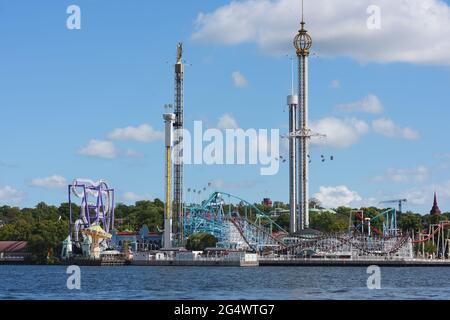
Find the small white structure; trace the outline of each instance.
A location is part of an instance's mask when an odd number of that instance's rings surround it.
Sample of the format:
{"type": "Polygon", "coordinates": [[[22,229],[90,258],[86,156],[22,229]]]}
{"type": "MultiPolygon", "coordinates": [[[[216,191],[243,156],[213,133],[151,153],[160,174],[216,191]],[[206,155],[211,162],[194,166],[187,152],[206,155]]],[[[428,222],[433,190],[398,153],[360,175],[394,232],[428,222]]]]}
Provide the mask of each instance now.
{"type": "Polygon", "coordinates": [[[167,256],[165,252],[157,252],[155,256],[155,258],[157,261],[166,260],[167,260],[167,256]]]}
{"type": "Polygon", "coordinates": [[[151,261],[156,259],[155,254],[153,254],[150,252],[136,252],[135,254],[134,252],[133,259],[135,261],[151,261]]]}
{"type": "Polygon", "coordinates": [[[240,261],[240,266],[243,267],[255,267],[259,266],[259,259],[258,254],[254,253],[245,253],[243,257],[240,261]]]}

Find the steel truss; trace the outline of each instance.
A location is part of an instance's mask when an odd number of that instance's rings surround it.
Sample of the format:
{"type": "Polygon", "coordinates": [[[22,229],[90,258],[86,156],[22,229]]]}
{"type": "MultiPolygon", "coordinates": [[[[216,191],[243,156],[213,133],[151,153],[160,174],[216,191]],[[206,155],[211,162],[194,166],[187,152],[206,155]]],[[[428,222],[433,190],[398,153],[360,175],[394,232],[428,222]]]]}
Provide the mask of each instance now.
{"type": "Polygon", "coordinates": [[[215,236],[218,240],[218,246],[226,248],[248,250],[258,252],[273,249],[278,249],[285,246],[283,242],[273,236],[273,232],[278,232],[285,236],[288,233],[267,215],[252,204],[240,198],[227,193],[219,192],[215,192],[209,198],[200,205],[193,205],[185,209],[184,230],[186,238],[195,233],[207,233],[215,236]]]}

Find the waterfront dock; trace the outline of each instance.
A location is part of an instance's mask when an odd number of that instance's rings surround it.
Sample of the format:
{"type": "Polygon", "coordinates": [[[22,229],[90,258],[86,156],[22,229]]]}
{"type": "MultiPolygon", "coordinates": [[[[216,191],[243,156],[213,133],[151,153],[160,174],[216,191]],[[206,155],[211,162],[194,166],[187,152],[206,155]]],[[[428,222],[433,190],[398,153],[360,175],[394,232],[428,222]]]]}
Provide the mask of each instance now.
{"type": "Polygon", "coordinates": [[[402,259],[310,259],[282,258],[260,258],[258,261],[250,263],[242,260],[212,259],[204,258],[206,259],[186,260],[167,259],[163,260],[137,261],[132,261],[130,265],[139,266],[181,266],[204,267],[244,267],[248,266],[255,267],[259,266],[262,267],[365,267],[375,265],[382,267],[450,267],[450,259],[443,260],[419,259],[412,259],[408,260],[402,259]]]}
{"type": "Polygon", "coordinates": [[[450,267],[450,259],[443,260],[419,259],[340,259],[297,259],[293,258],[289,259],[269,259],[261,258],[258,263],[262,267],[272,267],[276,266],[283,267],[289,266],[296,267],[363,267],[374,265],[385,267],[450,267]]]}
{"type": "MultiPolygon", "coordinates": [[[[135,261],[117,260],[72,259],[61,262],[60,265],[97,266],[97,267],[132,266],[138,266],[159,267],[164,266],[171,267],[367,267],[372,265],[376,265],[382,267],[450,267],[450,259],[441,260],[421,259],[402,260],[398,259],[293,259],[285,259],[261,258],[257,261],[252,261],[220,259],[206,259],[186,260],[169,259],[161,260],[135,261]]],[[[10,261],[0,260],[0,265],[29,265],[24,261],[10,261]]]]}
{"type": "Polygon", "coordinates": [[[63,260],[62,265],[68,265],[89,266],[124,266],[130,264],[126,259],[119,258],[115,259],[107,259],[101,258],[103,259],[81,258],[70,258],[72,259],[63,260]]]}
{"type": "Polygon", "coordinates": [[[132,261],[130,265],[137,266],[165,266],[202,267],[258,267],[260,262],[256,261],[235,260],[229,259],[212,259],[204,258],[206,259],[184,260],[170,259],[160,260],[138,261],[132,261]]]}

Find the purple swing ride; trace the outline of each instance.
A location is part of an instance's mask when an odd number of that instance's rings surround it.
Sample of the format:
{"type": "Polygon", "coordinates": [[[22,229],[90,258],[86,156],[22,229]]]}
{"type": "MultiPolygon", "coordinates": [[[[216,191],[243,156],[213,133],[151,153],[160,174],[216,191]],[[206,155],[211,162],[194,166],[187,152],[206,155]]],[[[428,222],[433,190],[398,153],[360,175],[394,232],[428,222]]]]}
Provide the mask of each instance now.
{"type": "Polygon", "coordinates": [[[115,197],[114,189],[110,189],[106,181],[102,180],[95,182],[88,179],[76,179],[72,184],[68,186],[68,195],[70,215],[70,237],[75,245],[80,246],[82,241],[80,241],[80,235],[83,235],[83,230],[96,226],[100,226],[104,232],[109,233],[114,229],[114,219],[115,197]],[[80,199],[80,210],[79,215],[77,218],[72,207],[73,197],[80,199]]]}

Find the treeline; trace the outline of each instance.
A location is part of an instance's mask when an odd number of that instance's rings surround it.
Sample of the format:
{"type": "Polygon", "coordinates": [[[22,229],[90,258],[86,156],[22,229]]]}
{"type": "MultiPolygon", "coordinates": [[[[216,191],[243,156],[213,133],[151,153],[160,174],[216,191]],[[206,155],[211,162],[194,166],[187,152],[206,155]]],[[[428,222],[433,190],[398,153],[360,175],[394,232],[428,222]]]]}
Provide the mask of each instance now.
{"type": "MultiPolygon", "coordinates": [[[[26,208],[22,209],[6,206],[0,207],[0,241],[27,241],[29,251],[32,255],[31,262],[42,263],[53,263],[58,260],[62,247],[62,242],[69,234],[69,222],[70,212],[68,203],[63,203],[58,207],[48,205],[44,203],[40,203],[34,208],[26,208]]],[[[139,229],[144,224],[148,226],[151,231],[156,231],[163,227],[164,205],[160,200],[156,199],[155,201],[140,201],[133,205],[118,204],[115,210],[116,223],[116,227],[119,231],[130,230],[134,231],[139,229]]],[[[74,220],[78,217],[80,208],[76,205],[72,204],[74,216],[74,220]]]]}
{"type": "Polygon", "coordinates": [[[3,226],[0,230],[0,241],[27,241],[29,252],[32,253],[32,261],[38,263],[53,263],[55,255],[59,257],[59,250],[61,250],[61,243],[68,235],[69,226],[68,213],[68,205],[62,205],[59,207],[49,206],[44,203],[39,203],[34,209],[26,208],[22,209],[5,206],[0,207],[0,216],[3,226]]]}
{"type": "MultiPolygon", "coordinates": [[[[62,242],[69,234],[69,203],[63,203],[59,207],[48,205],[40,202],[35,208],[25,208],[21,209],[7,206],[0,207],[0,241],[28,241],[29,250],[32,254],[32,260],[38,263],[54,263],[60,255],[62,242]]],[[[159,231],[163,229],[164,209],[164,203],[158,199],[151,201],[140,201],[132,205],[118,204],[115,209],[116,227],[119,231],[138,231],[142,225],[147,225],[151,231],[159,231]]],[[[340,232],[348,230],[350,216],[352,209],[344,207],[335,209],[335,213],[327,212],[310,214],[310,227],[323,232],[340,232]]],[[[438,217],[428,215],[424,216],[412,212],[408,212],[399,217],[398,226],[405,232],[416,232],[420,229],[428,228],[429,224],[436,224],[443,220],[450,220],[450,212],[438,217]]],[[[257,213],[253,210],[245,209],[244,207],[226,206],[225,211],[238,212],[243,216],[246,212],[250,219],[255,219],[257,213]]],[[[273,219],[285,230],[289,230],[289,215],[285,214],[273,219]]],[[[364,212],[365,217],[374,217],[383,211],[377,208],[361,208],[364,212]]],[[[269,214],[274,208],[256,204],[257,209],[269,214]]],[[[372,224],[381,231],[383,219],[377,221],[372,224]]],[[[79,206],[71,205],[76,219],[79,213],[79,206]]],[[[276,207],[287,210],[289,206],[277,202],[276,207]]]]}

